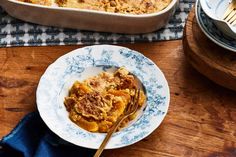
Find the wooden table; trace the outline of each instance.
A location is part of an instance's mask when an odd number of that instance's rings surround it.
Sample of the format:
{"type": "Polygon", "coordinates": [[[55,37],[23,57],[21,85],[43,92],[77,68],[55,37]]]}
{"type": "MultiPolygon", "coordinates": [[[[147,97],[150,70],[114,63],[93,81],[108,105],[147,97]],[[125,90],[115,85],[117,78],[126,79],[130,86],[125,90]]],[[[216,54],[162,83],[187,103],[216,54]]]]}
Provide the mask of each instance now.
{"type": "MultiPolygon", "coordinates": [[[[155,62],[164,73],[169,83],[171,95],[171,100],[168,113],[162,124],[151,135],[134,145],[119,149],[104,151],[105,157],[164,157],[180,156],[193,157],[201,157],[205,156],[212,157],[236,157],[236,92],[230,91],[215,84],[200,74],[188,64],[183,53],[182,44],[181,40],[175,41],[170,41],[151,43],[122,45],[141,52],[155,62]]],[[[82,46],[57,46],[53,47],[32,47],[0,48],[0,116],[0,138],[8,133],[18,122],[25,115],[30,112],[36,110],[35,94],[39,79],[46,69],[48,65],[54,61],[60,56],[82,46]]]]}

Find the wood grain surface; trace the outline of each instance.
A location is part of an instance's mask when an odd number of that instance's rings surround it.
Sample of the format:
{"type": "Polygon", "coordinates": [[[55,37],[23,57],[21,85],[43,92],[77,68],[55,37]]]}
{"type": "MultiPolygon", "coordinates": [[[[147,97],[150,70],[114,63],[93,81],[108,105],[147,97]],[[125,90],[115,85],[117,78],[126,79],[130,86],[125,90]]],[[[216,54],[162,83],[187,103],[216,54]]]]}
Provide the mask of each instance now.
{"type": "Polygon", "coordinates": [[[184,50],[185,53],[188,61],[201,73],[213,81],[225,87],[236,91],[236,52],[232,52],[221,47],[216,44],[209,39],[207,37],[201,30],[196,20],[195,15],[193,10],[189,15],[186,23],[183,40],[184,50]]]}
{"type": "MultiPolygon", "coordinates": [[[[164,73],[170,86],[171,101],[168,113],[162,124],[148,137],[137,143],[127,147],[114,150],[108,150],[104,152],[104,157],[186,157],[236,157],[236,92],[224,88],[214,83],[196,71],[187,61],[184,55],[181,40],[170,41],[151,43],[121,45],[139,51],[154,61],[164,73]]],[[[31,47],[1,48],[0,51],[0,127],[0,138],[9,133],[12,128],[16,125],[23,116],[32,111],[36,110],[35,94],[39,79],[49,65],[60,56],[82,46],[57,46],[55,47],[31,47]]]]}

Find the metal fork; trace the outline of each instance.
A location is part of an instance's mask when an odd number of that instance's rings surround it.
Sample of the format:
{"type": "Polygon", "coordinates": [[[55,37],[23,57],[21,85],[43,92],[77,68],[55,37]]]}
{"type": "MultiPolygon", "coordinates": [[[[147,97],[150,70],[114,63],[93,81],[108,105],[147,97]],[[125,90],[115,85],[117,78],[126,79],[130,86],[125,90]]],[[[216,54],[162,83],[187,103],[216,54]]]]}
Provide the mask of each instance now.
{"type": "Polygon", "coordinates": [[[229,23],[229,24],[234,25],[236,24],[236,0],[232,0],[232,1],[226,10],[223,16],[223,20],[224,20],[229,23]]]}
{"type": "Polygon", "coordinates": [[[135,90],[135,92],[134,96],[132,96],[129,102],[126,107],[124,112],[118,119],[109,131],[106,136],[99,148],[96,152],[94,156],[95,157],[99,157],[104,149],[106,145],[110,139],[110,138],[112,135],[116,130],[123,120],[124,120],[128,117],[136,112],[138,108],[138,102],[140,95],[140,90],[138,89],[139,90],[135,90]]]}

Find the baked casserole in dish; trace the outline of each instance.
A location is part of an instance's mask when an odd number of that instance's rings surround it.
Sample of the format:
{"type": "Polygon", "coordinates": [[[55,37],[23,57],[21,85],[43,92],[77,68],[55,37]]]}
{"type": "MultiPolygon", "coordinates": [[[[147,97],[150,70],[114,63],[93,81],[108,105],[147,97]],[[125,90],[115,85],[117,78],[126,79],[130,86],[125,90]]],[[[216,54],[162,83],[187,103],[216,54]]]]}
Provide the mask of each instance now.
{"type": "Polygon", "coordinates": [[[53,0],[17,0],[19,1],[49,6],[54,4],[60,7],[74,8],[83,9],[93,10],[109,12],[117,13],[130,14],[143,14],[154,13],[162,10],[168,6],[171,1],[172,0],[53,0]]]}
{"type": "MultiPolygon", "coordinates": [[[[138,82],[133,75],[128,72],[125,68],[120,68],[113,73],[104,72],[83,81],[75,81],[72,87],[70,88],[68,96],[65,97],[64,103],[66,108],[69,113],[69,117],[74,123],[78,125],[82,128],[88,131],[93,132],[108,132],[121,115],[124,113],[125,109],[138,88],[138,82]]],[[[137,111],[122,122],[118,129],[119,130],[124,127],[132,120],[136,117],[139,111],[137,111]]],[[[138,110],[144,105],[146,98],[144,91],[140,90],[140,96],[138,100],[138,110]]]]}
{"type": "Polygon", "coordinates": [[[0,4],[11,16],[30,22],[49,26],[53,26],[86,30],[120,33],[134,34],[151,32],[161,28],[167,24],[170,18],[173,14],[178,4],[178,0],[1,0],[0,4]]]}

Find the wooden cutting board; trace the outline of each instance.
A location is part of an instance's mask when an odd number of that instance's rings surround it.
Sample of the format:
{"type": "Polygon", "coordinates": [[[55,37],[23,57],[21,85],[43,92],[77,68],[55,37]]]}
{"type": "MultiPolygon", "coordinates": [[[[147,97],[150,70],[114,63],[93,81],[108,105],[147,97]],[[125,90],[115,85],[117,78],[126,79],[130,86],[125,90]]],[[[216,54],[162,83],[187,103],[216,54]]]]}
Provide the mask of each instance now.
{"type": "Polygon", "coordinates": [[[183,47],[186,58],[195,69],[216,83],[225,87],[236,91],[236,52],[232,52],[221,47],[216,44],[209,39],[201,30],[196,20],[195,13],[195,8],[192,9],[187,19],[184,32],[183,39],[183,47]]]}

